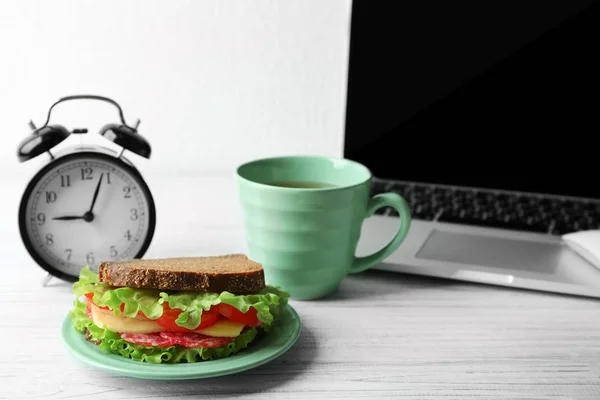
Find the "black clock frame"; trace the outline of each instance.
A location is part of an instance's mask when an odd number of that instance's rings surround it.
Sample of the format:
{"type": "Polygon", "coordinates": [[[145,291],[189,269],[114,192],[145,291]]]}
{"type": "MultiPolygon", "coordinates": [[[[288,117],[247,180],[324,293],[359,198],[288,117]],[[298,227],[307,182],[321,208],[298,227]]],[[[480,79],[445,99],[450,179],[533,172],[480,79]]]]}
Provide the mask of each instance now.
{"type": "Polygon", "coordinates": [[[57,278],[72,282],[77,281],[79,277],[68,274],[57,269],[41,257],[27,234],[27,222],[26,217],[27,203],[33,191],[35,186],[44,175],[49,171],[56,168],[62,164],[72,160],[85,157],[94,158],[118,163],[120,167],[139,181],[140,187],[148,202],[148,213],[149,217],[148,226],[148,233],[140,249],[134,258],[141,258],[146,252],[149,247],[154,235],[156,220],[156,212],[154,200],[147,184],[138,170],[125,158],[108,154],[99,147],[89,147],[84,150],[75,150],[59,157],[53,159],[32,177],[21,198],[18,218],[21,238],[30,256],[46,271],[57,278]]]}

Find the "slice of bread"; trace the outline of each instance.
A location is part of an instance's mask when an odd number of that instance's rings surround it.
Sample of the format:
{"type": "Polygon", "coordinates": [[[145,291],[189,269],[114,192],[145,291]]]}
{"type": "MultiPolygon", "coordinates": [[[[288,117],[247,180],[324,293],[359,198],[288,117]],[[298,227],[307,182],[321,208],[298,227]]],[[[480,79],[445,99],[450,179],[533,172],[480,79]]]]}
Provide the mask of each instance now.
{"type": "Polygon", "coordinates": [[[180,291],[201,291],[219,293],[223,291],[227,291],[237,294],[244,294],[257,293],[265,287],[264,273],[262,265],[249,259],[245,254],[230,254],[219,256],[193,257],[154,259],[138,259],[101,263],[98,271],[99,281],[115,286],[180,291]]]}

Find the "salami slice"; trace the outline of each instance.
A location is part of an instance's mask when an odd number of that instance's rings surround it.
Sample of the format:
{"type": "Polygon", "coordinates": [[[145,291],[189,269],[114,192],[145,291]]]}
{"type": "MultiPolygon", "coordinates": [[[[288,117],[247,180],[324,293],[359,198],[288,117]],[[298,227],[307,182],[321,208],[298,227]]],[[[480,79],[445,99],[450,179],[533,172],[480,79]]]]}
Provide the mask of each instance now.
{"type": "Polygon", "coordinates": [[[178,344],[185,347],[196,348],[202,347],[206,348],[223,346],[236,339],[233,337],[216,337],[204,335],[196,333],[170,332],[160,332],[160,335],[164,338],[170,339],[174,344],[178,344]]]}
{"type": "Polygon", "coordinates": [[[121,333],[119,334],[121,338],[128,342],[144,346],[155,346],[166,347],[170,346],[174,344],[172,340],[163,337],[157,332],[153,333],[145,334],[121,333]]]}
{"type": "Polygon", "coordinates": [[[203,347],[207,348],[212,347],[217,347],[225,345],[236,339],[233,337],[215,337],[194,333],[170,332],[154,332],[156,333],[143,334],[121,333],[119,334],[121,338],[128,342],[144,346],[154,346],[167,347],[177,344],[185,347],[196,348],[203,347]]]}

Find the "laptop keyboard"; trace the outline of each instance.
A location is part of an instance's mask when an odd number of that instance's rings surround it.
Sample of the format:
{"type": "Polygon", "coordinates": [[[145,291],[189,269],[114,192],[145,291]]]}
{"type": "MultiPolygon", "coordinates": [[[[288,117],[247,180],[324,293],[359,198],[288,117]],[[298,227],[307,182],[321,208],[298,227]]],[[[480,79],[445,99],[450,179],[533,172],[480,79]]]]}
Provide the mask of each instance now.
{"type": "MultiPolygon", "coordinates": [[[[600,229],[600,201],[575,200],[556,197],[544,197],[535,195],[502,193],[486,190],[475,190],[467,188],[443,187],[433,185],[375,180],[372,189],[373,194],[387,192],[395,192],[403,196],[410,205],[413,218],[421,220],[447,222],[552,234],[557,235],[586,229],[600,229]]],[[[397,212],[389,207],[379,209],[376,214],[398,216],[397,212]]]]}

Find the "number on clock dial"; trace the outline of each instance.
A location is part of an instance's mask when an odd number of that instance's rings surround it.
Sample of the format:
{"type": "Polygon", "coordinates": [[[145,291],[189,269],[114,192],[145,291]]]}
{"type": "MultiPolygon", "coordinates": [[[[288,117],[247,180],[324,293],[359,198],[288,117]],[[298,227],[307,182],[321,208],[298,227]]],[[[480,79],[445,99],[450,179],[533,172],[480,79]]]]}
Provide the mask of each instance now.
{"type": "Polygon", "coordinates": [[[71,161],[48,172],[41,180],[28,205],[29,235],[49,264],[69,269],[73,272],[86,265],[95,266],[105,260],[136,257],[142,245],[148,228],[147,212],[149,205],[136,179],[116,164],[99,160],[71,161]],[[103,176],[93,210],[93,220],[88,222],[82,217],[89,209],[101,176],[103,176]]]}
{"type": "Polygon", "coordinates": [[[92,180],[93,178],[93,169],[89,167],[85,167],[87,168],[81,168],[81,179],[84,180],[92,180]]]}
{"type": "Polygon", "coordinates": [[[57,197],[57,196],[56,192],[52,191],[47,191],[46,194],[46,203],[53,203],[56,201],[57,197]]]}
{"type": "Polygon", "coordinates": [[[61,187],[69,187],[71,186],[70,181],[70,175],[61,175],[60,179],[61,181],[61,187]]]}

